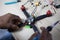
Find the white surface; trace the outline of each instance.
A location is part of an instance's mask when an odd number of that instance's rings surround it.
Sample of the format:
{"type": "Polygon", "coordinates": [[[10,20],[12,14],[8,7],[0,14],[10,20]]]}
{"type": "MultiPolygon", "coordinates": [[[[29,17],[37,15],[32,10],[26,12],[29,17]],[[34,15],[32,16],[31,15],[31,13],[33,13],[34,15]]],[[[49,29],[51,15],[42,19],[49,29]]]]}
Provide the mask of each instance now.
{"type": "Polygon", "coordinates": [[[12,33],[16,40],[28,40],[33,33],[34,33],[33,29],[31,29],[27,28],[29,29],[23,28],[23,30],[12,33]]]}
{"type": "MultiPolygon", "coordinates": [[[[21,5],[25,3],[26,1],[27,0],[22,0],[22,2],[20,3],[18,3],[10,5],[4,5],[4,2],[7,2],[3,0],[2,1],[0,0],[1,4],[0,2],[0,16],[1,16],[7,13],[11,13],[19,16],[23,19],[25,20],[26,18],[22,11],[20,9],[21,5]]],[[[56,12],[57,12],[54,16],[43,19],[37,22],[36,25],[39,31],[41,26],[42,26],[46,27],[50,25],[58,20],[60,20],[60,9],[56,10],[56,12]]],[[[29,37],[34,33],[32,29],[25,29],[24,27],[22,31],[19,31],[13,33],[13,34],[16,39],[17,40],[28,40],[29,37]]],[[[47,10],[51,10],[53,14],[54,12],[53,8],[52,10],[50,6],[46,7],[43,9],[41,9],[43,5],[39,5],[41,6],[38,6],[37,10],[36,15],[37,16],[44,14],[46,14],[47,10]]],[[[51,32],[53,36],[53,40],[60,40],[59,36],[60,38],[60,31],[59,33],[60,29],[60,25],[59,24],[57,25],[56,26],[52,31],[53,32],[51,32]]],[[[29,9],[27,10],[31,15],[32,10],[33,12],[34,6],[33,8],[29,2],[28,4],[24,6],[29,9]]],[[[34,0],[34,2],[35,2],[35,1],[34,0]]]]}

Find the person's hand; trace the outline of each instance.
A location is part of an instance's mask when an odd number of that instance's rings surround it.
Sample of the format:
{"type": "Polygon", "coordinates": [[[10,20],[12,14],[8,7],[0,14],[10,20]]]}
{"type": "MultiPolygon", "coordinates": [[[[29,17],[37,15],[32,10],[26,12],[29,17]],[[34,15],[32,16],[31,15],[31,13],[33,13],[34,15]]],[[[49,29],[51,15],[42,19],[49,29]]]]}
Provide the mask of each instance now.
{"type": "MultiPolygon", "coordinates": [[[[39,40],[52,40],[52,37],[50,33],[43,27],[39,28],[42,30],[42,33],[40,34],[41,38],[40,36],[39,40]]],[[[33,34],[29,39],[29,40],[33,40],[33,39],[38,33],[37,32],[33,34]]]]}
{"type": "Polygon", "coordinates": [[[19,16],[8,13],[8,14],[1,16],[0,17],[0,28],[3,29],[8,29],[10,31],[15,31],[19,29],[19,27],[17,26],[21,21],[20,17],[19,16]]]}
{"type": "Polygon", "coordinates": [[[40,40],[52,40],[52,35],[43,27],[41,27],[42,32],[41,35],[40,40]]]}

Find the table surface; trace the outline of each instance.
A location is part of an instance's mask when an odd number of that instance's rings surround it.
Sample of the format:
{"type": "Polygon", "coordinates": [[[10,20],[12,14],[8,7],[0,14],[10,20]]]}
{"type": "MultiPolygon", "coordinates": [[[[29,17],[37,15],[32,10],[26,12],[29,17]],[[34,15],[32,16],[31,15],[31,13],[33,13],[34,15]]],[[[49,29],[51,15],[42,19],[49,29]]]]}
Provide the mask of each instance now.
{"type": "MultiPolygon", "coordinates": [[[[5,15],[3,14],[11,13],[17,15],[23,19],[26,20],[26,18],[24,14],[23,13],[20,8],[22,4],[23,4],[28,0],[21,0],[23,1],[15,4],[7,5],[6,5],[2,2],[1,1],[0,8],[1,8],[0,11],[0,16],[5,15]]],[[[45,28],[58,20],[60,20],[60,9],[55,9],[56,13],[54,16],[43,19],[37,22],[36,23],[35,25],[37,26],[38,30],[42,31],[40,29],[41,26],[45,27],[45,28]]],[[[12,33],[16,40],[28,40],[29,37],[34,33],[33,29],[29,29],[23,28],[23,30],[21,32],[20,30],[16,32],[14,32],[12,33]]],[[[51,10],[53,14],[54,13],[55,13],[53,9],[51,9],[51,6],[45,7],[43,10],[42,7],[44,5],[39,5],[41,6],[38,6],[35,14],[37,14],[34,16],[37,16],[41,15],[46,14],[47,10],[51,10]]],[[[53,29],[51,32],[53,39],[54,40],[60,40],[59,36],[60,38],[60,24],[57,24],[53,29]]],[[[34,9],[34,8],[29,2],[24,6],[26,7],[28,12],[31,14],[31,13],[34,9]]],[[[37,0],[33,1],[36,2],[36,1],[37,0]]],[[[2,0],[2,1],[3,1],[4,0],[2,0]]],[[[38,0],[38,1],[39,1],[40,0],[38,0]]]]}

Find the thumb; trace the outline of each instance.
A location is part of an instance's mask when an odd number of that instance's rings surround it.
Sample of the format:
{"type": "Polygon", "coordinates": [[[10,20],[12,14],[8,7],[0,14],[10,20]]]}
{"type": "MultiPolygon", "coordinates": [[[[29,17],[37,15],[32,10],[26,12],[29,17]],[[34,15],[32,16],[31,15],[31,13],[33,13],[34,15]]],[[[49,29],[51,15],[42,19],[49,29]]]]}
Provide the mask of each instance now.
{"type": "Polygon", "coordinates": [[[42,31],[47,30],[43,27],[40,27],[40,28],[42,31]]]}
{"type": "Polygon", "coordinates": [[[47,30],[43,27],[39,28],[42,30],[41,37],[43,38],[44,36],[44,38],[49,34],[47,30]]]}
{"type": "Polygon", "coordinates": [[[8,24],[8,31],[15,31],[19,29],[20,28],[16,25],[12,24],[8,24]]]}

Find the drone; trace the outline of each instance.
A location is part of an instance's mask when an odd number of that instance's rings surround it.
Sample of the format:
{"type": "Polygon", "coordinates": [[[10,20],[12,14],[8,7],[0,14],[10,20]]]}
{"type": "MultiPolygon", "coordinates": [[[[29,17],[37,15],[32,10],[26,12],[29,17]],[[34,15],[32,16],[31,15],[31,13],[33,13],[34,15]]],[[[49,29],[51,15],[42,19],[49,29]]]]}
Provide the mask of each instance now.
{"type": "MultiPolygon", "coordinates": [[[[22,12],[23,12],[27,19],[24,21],[26,22],[21,24],[24,25],[29,25],[31,29],[32,27],[34,31],[34,32],[38,32],[38,35],[34,38],[32,39],[35,40],[39,40],[40,36],[40,32],[39,31],[35,25],[36,22],[45,18],[53,16],[52,12],[49,10],[48,11],[46,14],[38,16],[39,17],[35,17],[29,14],[26,10],[25,6],[23,4],[21,7],[22,12]]],[[[49,33],[53,28],[53,27],[59,23],[60,21],[59,19],[58,21],[57,21],[53,24],[47,27],[46,29],[49,33]]],[[[22,26],[20,24],[17,26],[22,26]]]]}

